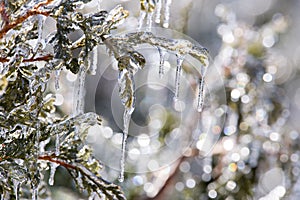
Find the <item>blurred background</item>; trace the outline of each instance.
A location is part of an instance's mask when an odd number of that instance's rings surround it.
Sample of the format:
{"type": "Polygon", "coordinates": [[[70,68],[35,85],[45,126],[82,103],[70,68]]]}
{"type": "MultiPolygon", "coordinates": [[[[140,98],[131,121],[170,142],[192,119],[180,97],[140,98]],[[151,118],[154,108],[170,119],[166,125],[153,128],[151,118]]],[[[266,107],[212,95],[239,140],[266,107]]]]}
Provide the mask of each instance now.
{"type": "MultiPolygon", "coordinates": [[[[277,0],[193,0],[180,1],[173,0],[170,5],[170,14],[169,29],[161,28],[161,24],[153,23],[152,31],[156,34],[181,39],[186,39],[197,45],[201,45],[210,51],[211,63],[205,82],[205,97],[204,110],[200,113],[196,112],[197,80],[191,70],[200,64],[188,56],[183,64],[183,73],[181,81],[179,102],[173,102],[176,67],[176,56],[171,53],[166,55],[164,64],[165,74],[163,78],[159,78],[158,70],[160,57],[155,47],[146,46],[138,47],[139,51],[145,56],[147,63],[145,69],[135,74],[137,102],[130,124],[126,163],[126,175],[124,183],[119,183],[117,179],[120,169],[121,145],[124,110],[118,95],[118,74],[116,60],[109,55],[103,46],[98,46],[98,66],[96,75],[88,76],[86,82],[86,111],[94,111],[103,117],[103,126],[95,126],[91,128],[86,142],[92,145],[95,150],[95,156],[104,163],[103,178],[118,183],[123,188],[128,199],[185,199],[189,200],[200,199],[300,199],[299,129],[300,89],[299,69],[300,59],[300,43],[298,37],[300,26],[300,0],[281,1],[277,0]]],[[[101,0],[100,9],[109,10],[120,3],[131,14],[127,19],[113,34],[118,34],[137,30],[140,12],[140,2],[136,0],[105,1],[101,0]]],[[[63,113],[69,113],[72,108],[72,88],[77,77],[69,72],[62,72],[59,80],[61,88],[57,93],[56,107],[63,113]]],[[[71,199],[81,198],[74,190],[74,186],[65,179],[61,181],[59,172],[56,176],[58,193],[66,191],[71,199]]],[[[94,12],[98,4],[96,0],[82,8],[82,12],[94,12]]],[[[55,91],[54,80],[49,89],[55,91]]],[[[74,33],[71,37],[77,38],[79,33],[74,33]]],[[[63,169],[59,168],[60,172],[64,173],[63,169]]]]}

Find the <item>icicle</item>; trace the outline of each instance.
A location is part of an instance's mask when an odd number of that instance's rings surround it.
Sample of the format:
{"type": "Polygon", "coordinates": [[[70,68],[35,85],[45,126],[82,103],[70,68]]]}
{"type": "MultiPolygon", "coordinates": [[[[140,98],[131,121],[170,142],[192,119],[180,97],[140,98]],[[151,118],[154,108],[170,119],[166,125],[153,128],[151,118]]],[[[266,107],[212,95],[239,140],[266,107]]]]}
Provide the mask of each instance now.
{"type": "Polygon", "coordinates": [[[164,8],[164,17],[163,26],[164,28],[168,28],[169,26],[170,11],[170,7],[172,2],[172,0],[165,0],[164,3],[165,3],[164,8]]]}
{"type": "Polygon", "coordinates": [[[160,58],[159,69],[159,76],[161,79],[164,74],[164,63],[165,59],[164,61],[165,54],[166,52],[162,49],[159,47],[157,47],[159,54],[160,58]]]}
{"type": "Polygon", "coordinates": [[[34,51],[36,51],[39,47],[40,44],[43,44],[42,39],[43,24],[44,22],[45,17],[42,15],[38,15],[38,34],[37,43],[34,51]]]}
{"type": "Polygon", "coordinates": [[[151,31],[152,25],[152,20],[153,12],[148,12],[147,15],[147,22],[146,20],[147,31],[151,31]]]}
{"type": "Polygon", "coordinates": [[[138,29],[140,30],[142,28],[144,20],[147,14],[145,10],[140,10],[139,22],[138,29]]]}
{"type": "Polygon", "coordinates": [[[55,155],[58,156],[59,156],[60,152],[60,138],[58,133],[56,133],[55,149],[55,155]]]}
{"type": "Polygon", "coordinates": [[[120,175],[118,179],[121,182],[125,181],[124,180],[125,162],[126,144],[127,142],[128,132],[131,116],[132,110],[126,109],[126,107],[124,113],[123,117],[123,121],[124,125],[122,142],[122,152],[120,164],[121,168],[120,175]]]}
{"type": "Polygon", "coordinates": [[[75,96],[74,98],[76,99],[74,111],[74,116],[81,114],[84,112],[84,105],[85,87],[85,83],[86,69],[84,65],[81,65],[79,70],[78,77],[78,84],[76,89],[75,96]]]}
{"type": "Polygon", "coordinates": [[[98,0],[97,3],[97,11],[101,11],[101,1],[103,0],[98,0]]]}
{"type": "Polygon", "coordinates": [[[61,71],[60,69],[59,69],[55,71],[55,89],[58,90],[60,89],[59,79],[61,71]]]}
{"type": "Polygon", "coordinates": [[[95,47],[94,48],[91,53],[92,55],[91,62],[90,66],[89,71],[91,75],[95,75],[97,70],[98,60],[98,50],[97,46],[95,47]]]}
{"type": "Polygon", "coordinates": [[[179,54],[175,55],[177,56],[177,66],[176,70],[175,85],[175,90],[174,101],[178,100],[179,94],[180,80],[182,65],[184,58],[185,57],[179,54]]]}
{"type": "Polygon", "coordinates": [[[155,23],[160,23],[161,12],[162,4],[162,0],[157,0],[156,5],[155,21],[155,23]]]}
{"type": "Polygon", "coordinates": [[[15,194],[15,200],[19,200],[19,196],[20,186],[20,182],[17,180],[13,179],[14,190],[15,194]]]}
{"type": "Polygon", "coordinates": [[[38,188],[36,187],[34,188],[33,189],[32,196],[32,200],[38,200],[38,188]]]}
{"type": "Polygon", "coordinates": [[[54,182],[54,178],[56,171],[56,170],[59,165],[60,164],[54,163],[50,163],[50,169],[49,180],[48,181],[49,185],[53,186],[54,182]]]}
{"type": "Polygon", "coordinates": [[[204,101],[204,77],[202,77],[199,81],[199,88],[198,95],[197,110],[199,112],[201,112],[203,107],[204,101]]]}

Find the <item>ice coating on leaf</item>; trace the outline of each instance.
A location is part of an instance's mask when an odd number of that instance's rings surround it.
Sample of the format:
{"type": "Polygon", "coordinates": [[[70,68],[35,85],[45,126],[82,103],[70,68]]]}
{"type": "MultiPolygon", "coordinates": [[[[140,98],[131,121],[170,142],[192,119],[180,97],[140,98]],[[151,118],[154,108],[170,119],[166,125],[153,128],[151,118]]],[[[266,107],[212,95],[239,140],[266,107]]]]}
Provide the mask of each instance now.
{"type": "Polygon", "coordinates": [[[50,166],[49,180],[48,181],[49,185],[53,186],[54,182],[54,179],[57,167],[60,165],[56,163],[52,163],[51,161],[50,166]]]}
{"type": "Polygon", "coordinates": [[[124,125],[123,130],[122,147],[122,151],[120,165],[120,174],[118,180],[121,182],[125,181],[124,180],[125,162],[126,145],[127,141],[129,126],[131,118],[131,115],[132,111],[125,108],[124,114],[123,117],[123,121],[124,125]]]}
{"type": "Polygon", "coordinates": [[[175,84],[175,88],[174,101],[178,100],[179,95],[180,81],[181,73],[182,65],[184,58],[184,56],[179,54],[175,55],[177,56],[177,64],[176,71],[175,84]]]}
{"type": "Polygon", "coordinates": [[[198,112],[202,112],[204,101],[204,76],[202,76],[202,77],[199,81],[199,88],[198,95],[197,106],[197,110],[198,112]]]}
{"type": "Polygon", "coordinates": [[[188,55],[188,54],[197,59],[203,66],[204,68],[209,66],[208,50],[205,48],[196,46],[189,41],[181,39],[169,39],[155,36],[152,32],[135,32],[126,34],[120,36],[112,37],[109,40],[110,43],[116,47],[114,48],[120,48],[124,51],[128,50],[132,51],[132,48],[140,44],[149,44],[158,47],[163,48],[176,54],[188,55]]]}
{"type": "Polygon", "coordinates": [[[122,103],[125,107],[125,109],[132,111],[130,112],[132,113],[134,109],[135,103],[135,85],[133,77],[136,72],[140,69],[142,69],[145,63],[145,61],[143,57],[137,52],[129,52],[128,54],[118,58],[119,77],[118,78],[119,89],[119,93],[122,103]]]}
{"type": "Polygon", "coordinates": [[[118,85],[119,83],[119,94],[121,98],[122,103],[125,107],[126,109],[131,110],[133,112],[135,104],[135,87],[133,78],[133,74],[131,73],[126,69],[125,69],[119,72],[118,85]]]}
{"type": "Polygon", "coordinates": [[[58,90],[60,89],[59,79],[60,77],[61,69],[59,69],[55,71],[55,89],[58,90]]]}
{"type": "Polygon", "coordinates": [[[159,54],[160,58],[159,65],[159,76],[161,79],[164,74],[164,65],[165,59],[164,61],[165,53],[166,53],[162,48],[158,47],[157,47],[159,54]]]}
{"type": "Polygon", "coordinates": [[[97,46],[95,47],[94,48],[91,53],[92,54],[90,63],[89,72],[91,75],[95,75],[97,70],[98,60],[98,50],[97,46]]]}
{"type": "Polygon", "coordinates": [[[143,68],[145,61],[143,57],[137,52],[128,52],[128,54],[118,58],[119,77],[118,78],[119,89],[119,93],[122,103],[125,108],[123,119],[124,124],[122,144],[122,148],[121,167],[121,173],[119,179],[120,182],[122,182],[124,178],[125,154],[126,144],[128,133],[128,129],[131,115],[134,110],[135,106],[135,85],[133,77],[138,70],[143,68]]]}
{"type": "MultiPolygon", "coordinates": [[[[160,75],[163,74],[163,56],[164,54],[162,50],[163,48],[167,51],[175,53],[177,55],[181,55],[177,59],[176,79],[175,84],[175,100],[178,98],[180,81],[181,65],[183,60],[181,57],[184,55],[189,55],[195,58],[200,62],[198,70],[203,82],[200,82],[200,92],[198,98],[199,102],[197,106],[198,110],[203,106],[204,78],[206,74],[207,68],[209,64],[209,57],[208,50],[205,48],[197,46],[193,44],[189,41],[181,39],[169,39],[160,37],[156,37],[153,33],[149,32],[134,32],[123,35],[115,37],[111,37],[109,40],[110,45],[114,46],[114,50],[121,54],[121,52],[126,52],[132,51],[132,48],[141,44],[150,44],[158,48],[159,53],[160,57],[160,75]]],[[[125,92],[125,84],[121,84],[122,87],[125,92]]],[[[122,72],[120,77],[127,76],[122,72]]],[[[130,93],[134,94],[131,89],[126,91],[131,91],[130,93]]],[[[127,75],[128,79],[132,78],[127,75]]],[[[125,79],[121,82],[125,83],[125,79]]],[[[130,98],[126,98],[129,99],[125,102],[128,102],[130,98]]],[[[119,67],[120,71],[122,69],[119,67]]]]}
{"type": "Polygon", "coordinates": [[[128,11],[124,10],[122,6],[121,5],[117,5],[116,7],[111,10],[108,14],[106,21],[111,21],[114,26],[116,26],[121,23],[122,23],[125,18],[129,15],[128,11]]]}
{"type": "Polygon", "coordinates": [[[170,7],[172,2],[172,0],[164,0],[164,6],[163,21],[163,26],[164,28],[168,28],[169,26],[170,11],[170,7]]]}

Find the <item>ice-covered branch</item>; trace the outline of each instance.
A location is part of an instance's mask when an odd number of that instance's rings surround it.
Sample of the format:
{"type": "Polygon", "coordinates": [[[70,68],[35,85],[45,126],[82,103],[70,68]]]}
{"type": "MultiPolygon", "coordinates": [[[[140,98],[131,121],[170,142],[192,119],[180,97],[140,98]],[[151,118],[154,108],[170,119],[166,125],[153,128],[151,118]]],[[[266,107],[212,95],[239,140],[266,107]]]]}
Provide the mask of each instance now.
{"type": "MultiPolygon", "coordinates": [[[[34,8],[28,11],[27,12],[25,15],[21,16],[14,21],[15,22],[8,23],[4,26],[0,32],[0,39],[10,30],[14,28],[18,25],[22,23],[30,17],[36,15],[41,14],[39,15],[49,16],[50,14],[50,12],[43,11],[37,10],[42,6],[50,4],[53,0],[46,0],[48,1],[41,2],[35,5],[34,8]]],[[[1,11],[3,10],[4,9],[3,7],[1,11]]]]}

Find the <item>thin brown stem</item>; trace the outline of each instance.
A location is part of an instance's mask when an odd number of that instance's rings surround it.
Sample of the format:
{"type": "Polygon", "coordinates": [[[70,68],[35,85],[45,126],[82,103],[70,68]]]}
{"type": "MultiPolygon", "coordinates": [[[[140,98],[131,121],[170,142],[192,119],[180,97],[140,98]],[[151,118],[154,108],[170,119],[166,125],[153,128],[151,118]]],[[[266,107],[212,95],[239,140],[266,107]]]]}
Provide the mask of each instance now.
{"type": "Polygon", "coordinates": [[[74,166],[70,164],[69,164],[57,159],[57,158],[47,155],[43,156],[39,156],[38,159],[41,160],[45,160],[51,162],[56,163],[66,168],[71,169],[76,169],[78,168],[74,166]]]}
{"type": "MultiPolygon", "coordinates": [[[[44,56],[43,56],[35,58],[24,59],[23,62],[29,62],[44,61],[48,61],[52,59],[54,57],[51,55],[46,55],[44,56]]],[[[0,58],[0,62],[5,63],[5,62],[9,62],[9,59],[7,58],[0,58]]]]}

